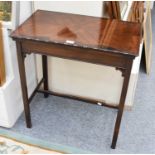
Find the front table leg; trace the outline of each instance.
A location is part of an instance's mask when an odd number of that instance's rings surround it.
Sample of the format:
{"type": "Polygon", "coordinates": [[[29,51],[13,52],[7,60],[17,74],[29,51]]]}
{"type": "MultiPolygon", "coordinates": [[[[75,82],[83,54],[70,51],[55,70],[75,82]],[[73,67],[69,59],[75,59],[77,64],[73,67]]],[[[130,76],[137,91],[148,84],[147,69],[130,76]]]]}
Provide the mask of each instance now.
{"type": "Polygon", "coordinates": [[[128,88],[128,87],[130,76],[132,64],[132,61],[129,61],[127,69],[125,70],[124,77],[123,85],[120,99],[118,110],[116,121],[114,130],[112,143],[111,148],[115,149],[116,145],[119,132],[121,121],[123,113],[125,101],[128,88]]]}
{"type": "Polygon", "coordinates": [[[24,53],[22,52],[22,48],[21,43],[17,41],[16,43],[17,51],[18,64],[19,68],[20,79],[21,85],[22,95],[24,106],[24,110],[25,114],[26,122],[27,127],[30,128],[32,127],[31,121],[30,110],[28,98],[27,84],[26,79],[25,69],[24,60],[24,53]]]}

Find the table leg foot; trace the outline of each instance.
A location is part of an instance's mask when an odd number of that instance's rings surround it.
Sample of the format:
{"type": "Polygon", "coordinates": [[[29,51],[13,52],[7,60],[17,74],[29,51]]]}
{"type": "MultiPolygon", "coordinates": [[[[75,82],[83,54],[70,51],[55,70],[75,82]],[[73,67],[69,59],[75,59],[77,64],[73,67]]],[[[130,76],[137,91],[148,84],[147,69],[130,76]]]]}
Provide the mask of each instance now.
{"type": "Polygon", "coordinates": [[[45,93],[44,94],[44,98],[48,98],[49,94],[45,93]]]}
{"type": "Polygon", "coordinates": [[[30,109],[27,111],[27,109],[25,109],[25,113],[26,123],[27,128],[31,128],[32,126],[31,120],[30,109]]]}
{"type": "Polygon", "coordinates": [[[111,148],[114,149],[116,148],[116,142],[115,144],[113,143],[112,143],[111,148]]]}
{"type": "Polygon", "coordinates": [[[27,128],[32,128],[32,123],[26,123],[27,128]]]}

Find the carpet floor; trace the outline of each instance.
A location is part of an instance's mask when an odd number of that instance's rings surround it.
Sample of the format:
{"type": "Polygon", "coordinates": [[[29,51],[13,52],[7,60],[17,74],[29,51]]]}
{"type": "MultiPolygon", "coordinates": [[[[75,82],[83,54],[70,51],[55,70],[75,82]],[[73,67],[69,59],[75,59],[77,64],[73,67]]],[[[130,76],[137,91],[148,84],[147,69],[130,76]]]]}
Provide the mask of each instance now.
{"type": "Polygon", "coordinates": [[[152,70],[150,76],[146,75],[143,67],[141,67],[139,77],[135,98],[134,106],[132,111],[125,111],[123,117],[116,150],[110,148],[112,136],[116,114],[116,111],[105,107],[103,109],[102,107],[77,101],[58,97],[51,96],[45,100],[41,94],[37,94],[33,101],[31,105],[32,113],[32,118],[33,128],[28,130],[25,126],[24,115],[21,116],[15,125],[11,130],[20,133],[33,137],[34,137],[54,143],[54,142],[78,148],[96,153],[155,153],[155,120],[154,122],[155,114],[155,96],[154,92],[155,88],[155,43],[154,45],[155,37],[155,10],[153,10],[152,22],[153,24],[153,55],[152,70]]]}

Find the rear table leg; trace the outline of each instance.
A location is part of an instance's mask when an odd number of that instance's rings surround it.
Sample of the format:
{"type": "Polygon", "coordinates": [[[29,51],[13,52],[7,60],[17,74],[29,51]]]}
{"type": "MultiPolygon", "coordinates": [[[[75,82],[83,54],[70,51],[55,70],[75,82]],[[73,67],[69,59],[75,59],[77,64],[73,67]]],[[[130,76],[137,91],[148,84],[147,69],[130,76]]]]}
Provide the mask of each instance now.
{"type": "MultiPolygon", "coordinates": [[[[47,56],[43,55],[42,56],[42,66],[43,72],[44,86],[44,90],[48,91],[48,67],[47,56]]],[[[50,94],[44,93],[44,96],[46,99],[49,95],[50,94]]]]}

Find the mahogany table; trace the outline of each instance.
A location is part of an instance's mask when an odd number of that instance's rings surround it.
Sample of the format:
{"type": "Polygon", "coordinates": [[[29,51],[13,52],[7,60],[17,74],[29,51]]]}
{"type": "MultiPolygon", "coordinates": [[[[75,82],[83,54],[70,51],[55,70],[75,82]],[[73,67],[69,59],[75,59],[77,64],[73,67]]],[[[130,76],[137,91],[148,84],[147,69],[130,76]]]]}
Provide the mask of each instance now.
{"type": "Polygon", "coordinates": [[[49,94],[72,98],[76,99],[80,99],[89,102],[90,100],[85,98],[81,98],[74,96],[69,96],[50,91],[49,92],[48,85],[47,56],[52,56],[61,58],[87,62],[97,64],[111,66],[121,71],[124,78],[123,83],[122,90],[119,103],[117,107],[110,107],[118,109],[118,111],[114,130],[112,143],[111,147],[115,149],[117,140],[122,117],[131,71],[133,61],[136,56],[138,56],[139,51],[139,47],[141,39],[141,25],[138,23],[124,22],[122,21],[88,16],[63,13],[46,11],[38,10],[33,14],[21,25],[10,35],[16,41],[18,61],[21,83],[26,123],[28,128],[32,126],[31,122],[30,109],[29,104],[36,92],[40,92],[44,93],[44,97],[48,97],[49,94]],[[30,98],[28,98],[27,86],[25,72],[24,60],[27,54],[31,54],[32,53],[38,54],[42,55],[43,77],[32,94],[30,98]],[[44,84],[43,90],[39,89],[42,83],[44,84]]]}

